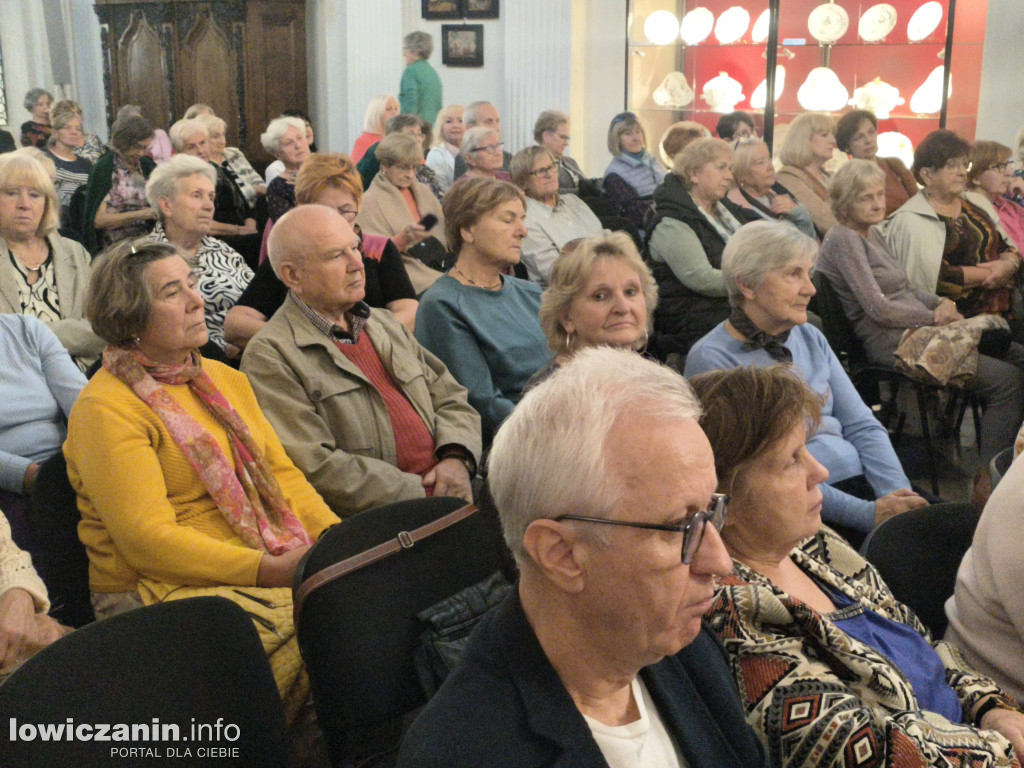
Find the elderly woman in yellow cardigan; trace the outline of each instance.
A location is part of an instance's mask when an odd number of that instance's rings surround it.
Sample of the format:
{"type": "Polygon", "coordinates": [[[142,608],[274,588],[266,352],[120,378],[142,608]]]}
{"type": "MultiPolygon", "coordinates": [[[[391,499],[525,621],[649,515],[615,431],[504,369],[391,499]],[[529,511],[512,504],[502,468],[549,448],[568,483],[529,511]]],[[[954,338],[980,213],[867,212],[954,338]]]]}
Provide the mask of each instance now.
{"type": "Polygon", "coordinates": [[[279,440],[262,413],[244,374],[200,356],[198,348],[208,341],[202,299],[189,266],[172,245],[124,242],[100,260],[92,275],[86,311],[97,333],[107,341],[102,367],[82,391],[71,412],[64,450],[82,518],[78,533],[89,554],[94,609],[100,618],[139,606],[202,593],[221,594],[261,617],[257,622],[290,714],[296,714],[309,688],[298,657],[291,623],[291,583],[297,564],[316,538],[338,519],[287,456],[279,440]],[[269,617],[259,613],[270,602],[280,610],[269,617]],[[283,650],[288,660],[278,668],[274,654],[283,650]]]}
{"type": "Polygon", "coordinates": [[[381,167],[364,196],[357,222],[363,232],[389,237],[400,250],[406,269],[417,295],[422,294],[442,273],[426,265],[417,256],[415,247],[434,236],[442,249],[447,247],[444,230],[444,214],[440,202],[427,186],[416,180],[416,168],[423,163],[423,149],[421,144],[408,135],[396,133],[385,136],[377,146],[376,153],[381,167]],[[429,227],[421,223],[429,214],[435,217],[429,227]]]}

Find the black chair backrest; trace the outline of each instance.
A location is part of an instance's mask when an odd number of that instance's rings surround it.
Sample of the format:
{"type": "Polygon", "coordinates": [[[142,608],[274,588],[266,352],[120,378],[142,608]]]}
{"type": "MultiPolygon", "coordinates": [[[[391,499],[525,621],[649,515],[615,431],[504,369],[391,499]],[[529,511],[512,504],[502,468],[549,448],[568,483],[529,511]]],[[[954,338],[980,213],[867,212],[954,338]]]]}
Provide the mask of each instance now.
{"type": "MultiPolygon", "coordinates": [[[[467,518],[384,559],[325,584],[308,595],[297,624],[300,648],[310,679],[319,724],[324,731],[331,756],[337,765],[350,752],[346,732],[390,722],[426,702],[414,664],[413,653],[423,629],[415,614],[500,570],[512,576],[511,560],[495,515],[482,509],[467,518]]],[[[296,571],[295,587],[324,568],[397,537],[400,532],[414,530],[465,505],[461,499],[435,498],[401,502],[361,512],[326,531],[296,571]]]]}
{"type": "Polygon", "coordinates": [[[861,345],[854,332],[853,327],[845,313],[838,295],[828,279],[818,271],[811,277],[817,291],[812,308],[822,320],[823,332],[833,351],[841,360],[846,356],[851,366],[862,361],[864,357],[861,345]]]}
{"type": "Polygon", "coordinates": [[[35,547],[32,553],[35,566],[47,587],[52,607],[51,614],[64,625],[80,627],[95,620],[89,589],[88,557],[84,546],[78,538],[78,525],[80,518],[76,495],[68,479],[66,460],[61,451],[40,466],[31,495],[31,522],[35,547]]]}
{"type": "Polygon", "coordinates": [[[172,754],[175,766],[208,766],[213,756],[220,765],[284,767],[287,755],[283,706],[259,636],[244,609],[221,597],[203,597],[173,601],[132,611],[87,626],[43,649],[0,686],[0,707],[5,725],[0,731],[0,763],[6,768],[108,765],[120,761],[135,768],[167,765],[172,754]],[[45,740],[40,737],[39,727],[66,728],[69,718],[77,730],[83,725],[91,726],[91,740],[66,736],[45,740]],[[127,741],[111,741],[112,731],[108,727],[105,740],[95,724],[122,724],[139,727],[139,734],[127,741]],[[138,751],[112,753],[112,749],[133,747],[138,751]],[[210,755],[208,748],[231,750],[210,755]],[[169,738],[176,727],[179,739],[169,738]]]}
{"type": "Polygon", "coordinates": [[[944,607],[946,600],[953,594],[959,564],[970,546],[977,523],[977,514],[967,504],[939,504],[908,511],[881,523],[866,538],[861,548],[863,556],[877,568],[897,599],[909,606],[937,639],[943,636],[947,623],[944,607]]]}

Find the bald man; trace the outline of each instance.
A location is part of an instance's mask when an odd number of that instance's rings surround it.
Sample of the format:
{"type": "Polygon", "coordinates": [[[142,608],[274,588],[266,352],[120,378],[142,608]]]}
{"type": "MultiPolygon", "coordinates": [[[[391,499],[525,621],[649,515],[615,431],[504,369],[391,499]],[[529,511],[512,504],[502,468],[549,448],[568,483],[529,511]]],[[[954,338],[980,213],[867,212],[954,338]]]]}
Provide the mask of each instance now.
{"type": "Polygon", "coordinates": [[[268,242],[269,258],[276,275],[289,289],[288,299],[246,347],[241,368],[248,376],[260,404],[290,456],[338,516],[345,516],[387,503],[429,495],[452,496],[472,501],[471,484],[481,447],[480,417],[468,403],[466,390],[452,377],[442,362],[420,346],[408,329],[389,312],[368,307],[363,301],[365,280],[357,235],[338,211],[321,205],[301,205],[277,220],[268,242]]]}

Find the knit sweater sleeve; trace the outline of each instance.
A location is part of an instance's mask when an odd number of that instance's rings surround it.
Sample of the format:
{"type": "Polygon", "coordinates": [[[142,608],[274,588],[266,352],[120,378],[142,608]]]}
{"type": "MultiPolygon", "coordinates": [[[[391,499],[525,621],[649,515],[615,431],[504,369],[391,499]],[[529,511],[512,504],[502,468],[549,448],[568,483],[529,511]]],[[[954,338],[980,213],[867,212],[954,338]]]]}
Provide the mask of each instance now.
{"type": "Polygon", "coordinates": [[[650,249],[652,257],[668,264],[676,278],[686,287],[705,296],[726,297],[727,293],[721,271],[711,266],[703,246],[693,229],[683,222],[670,218],[664,218],[656,226],[650,240],[650,249]]]}
{"type": "Polygon", "coordinates": [[[870,249],[872,245],[856,232],[846,226],[835,226],[826,236],[820,250],[819,259],[822,270],[829,276],[838,276],[841,282],[836,291],[847,288],[868,317],[879,326],[889,328],[906,328],[932,324],[934,320],[932,309],[922,304],[892,301],[883,292],[872,273],[870,249]]]}
{"type": "MultiPolygon", "coordinates": [[[[213,503],[201,481],[172,440],[164,424],[149,407],[105,371],[100,371],[83,391],[73,408],[65,447],[70,481],[77,492],[82,516],[79,533],[90,555],[90,579],[94,591],[128,591],[141,576],[171,584],[206,586],[227,584],[254,585],[263,552],[245,547],[213,503]]],[[[262,446],[288,502],[312,536],[316,536],[336,519],[290,462],[256,405],[254,396],[243,375],[207,360],[204,364],[216,386],[246,422],[257,444],[262,446]]],[[[223,436],[223,428],[200,405],[179,401],[199,424],[215,436],[223,436]]]]}
{"type": "Polygon", "coordinates": [[[29,554],[18,547],[12,539],[11,529],[6,517],[0,511],[0,596],[12,589],[23,589],[33,597],[37,613],[47,613],[50,606],[45,585],[39,577],[34,568],[29,554]]]}

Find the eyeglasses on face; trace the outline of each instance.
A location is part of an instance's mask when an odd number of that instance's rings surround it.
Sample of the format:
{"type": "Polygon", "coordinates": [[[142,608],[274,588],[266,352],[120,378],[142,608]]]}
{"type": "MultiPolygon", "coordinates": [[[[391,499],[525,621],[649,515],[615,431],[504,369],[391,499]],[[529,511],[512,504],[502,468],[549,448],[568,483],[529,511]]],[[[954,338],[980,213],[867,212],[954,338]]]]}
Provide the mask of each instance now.
{"type": "Polygon", "coordinates": [[[473,152],[485,152],[492,153],[499,152],[504,148],[504,143],[498,143],[493,145],[486,145],[470,150],[473,152]]]}
{"type": "Polygon", "coordinates": [[[965,158],[956,158],[947,161],[943,167],[944,170],[957,171],[965,171],[970,172],[972,168],[972,163],[965,158]]]}
{"type": "Polygon", "coordinates": [[[1012,160],[1008,160],[1003,162],[993,164],[985,168],[985,171],[994,170],[998,171],[1000,174],[1004,174],[1013,169],[1014,164],[1012,160]]]}
{"type": "Polygon", "coordinates": [[[528,172],[531,177],[539,177],[537,176],[549,177],[555,174],[557,171],[555,164],[551,164],[538,169],[535,169],[528,172]]]}
{"type": "Polygon", "coordinates": [[[622,526],[650,530],[656,530],[683,534],[681,549],[681,562],[689,566],[699,549],[708,523],[714,526],[717,531],[721,531],[728,510],[729,498],[726,494],[714,493],[707,508],[696,513],[686,522],[675,525],[645,523],[572,515],[564,515],[554,518],[555,522],[572,521],[622,526]]]}

